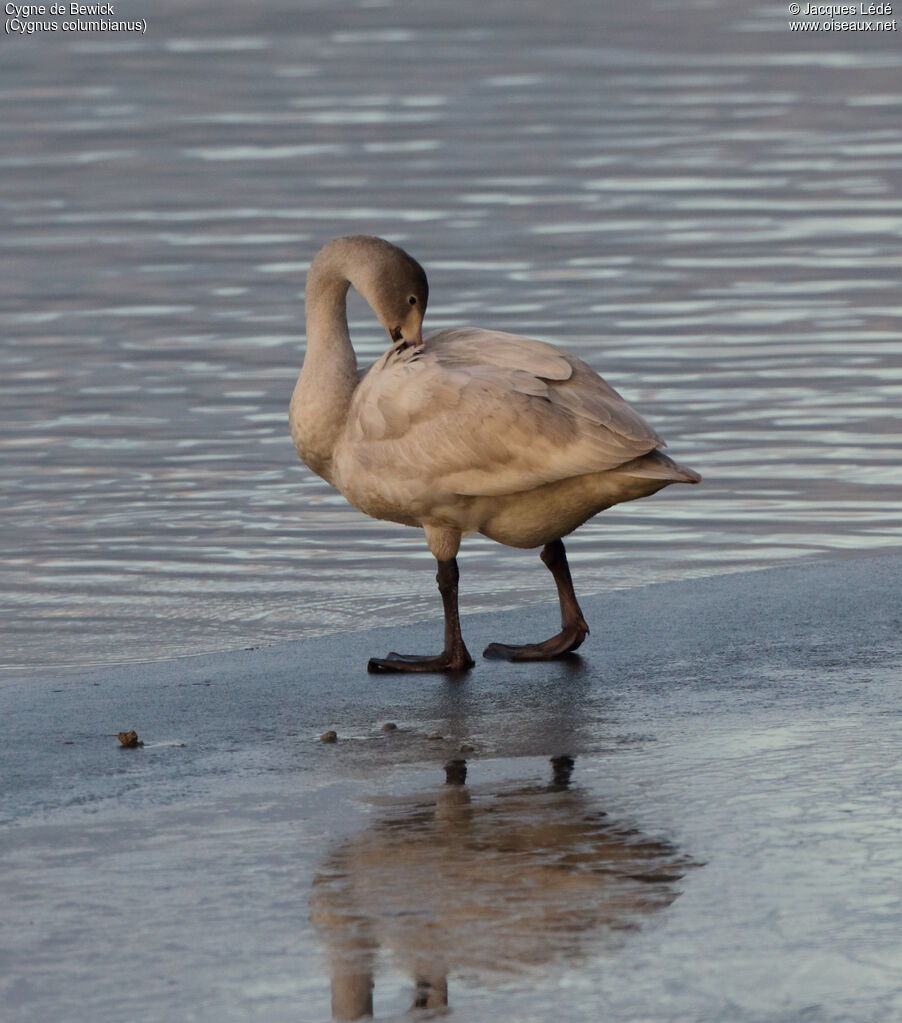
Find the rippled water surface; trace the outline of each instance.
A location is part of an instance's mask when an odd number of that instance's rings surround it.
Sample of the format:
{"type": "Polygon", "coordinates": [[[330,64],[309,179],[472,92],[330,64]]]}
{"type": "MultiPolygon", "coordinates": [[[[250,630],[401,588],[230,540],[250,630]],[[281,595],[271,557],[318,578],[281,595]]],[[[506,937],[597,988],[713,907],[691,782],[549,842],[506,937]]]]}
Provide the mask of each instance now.
{"type": "MultiPolygon", "coordinates": [[[[580,592],[739,569],[838,550],[858,552],[902,544],[900,270],[902,105],[898,35],[799,38],[778,5],[566,2],[555,4],[420,0],[287,4],[154,4],[144,38],[92,34],[4,39],[1,67],[4,274],[0,274],[3,664],[83,663],[162,657],[438,614],[431,559],[418,532],[364,518],[299,464],[287,433],[286,408],[303,351],[302,287],[309,259],[323,241],[340,233],[382,233],[413,251],[431,276],[430,325],[475,323],[565,343],[607,377],[663,433],[674,456],[702,472],[706,482],[612,510],[584,527],[568,543],[580,592]]],[[[461,558],[464,611],[551,598],[551,583],[535,557],[473,538],[461,558]]],[[[352,305],[352,332],[363,362],[377,357],[386,342],[363,303],[352,305]]]]}

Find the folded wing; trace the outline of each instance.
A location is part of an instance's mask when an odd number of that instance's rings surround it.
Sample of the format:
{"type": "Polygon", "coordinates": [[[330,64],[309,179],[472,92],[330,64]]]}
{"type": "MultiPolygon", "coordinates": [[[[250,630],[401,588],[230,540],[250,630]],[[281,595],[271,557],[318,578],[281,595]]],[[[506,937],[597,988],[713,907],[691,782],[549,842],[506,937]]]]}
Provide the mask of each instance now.
{"type": "Polygon", "coordinates": [[[345,453],[369,473],[447,494],[495,496],[529,490],[546,483],[616,467],[664,444],[648,424],[603,380],[583,362],[548,344],[500,332],[466,328],[441,331],[426,338],[423,350],[389,351],[364,377],[356,391],[344,441],[345,453]]]}

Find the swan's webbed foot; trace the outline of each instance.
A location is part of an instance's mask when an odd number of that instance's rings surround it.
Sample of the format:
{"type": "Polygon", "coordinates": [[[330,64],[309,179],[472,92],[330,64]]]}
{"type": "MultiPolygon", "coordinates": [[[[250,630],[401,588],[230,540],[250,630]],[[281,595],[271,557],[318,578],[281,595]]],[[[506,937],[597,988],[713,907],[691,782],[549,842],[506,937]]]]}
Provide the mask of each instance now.
{"type": "Polygon", "coordinates": [[[568,625],[560,633],[541,643],[520,645],[511,645],[499,643],[492,643],[484,649],[483,656],[488,659],[508,660],[514,662],[542,661],[551,660],[565,656],[580,647],[589,631],[588,626],[584,621],[568,625]]]}
{"type": "Polygon", "coordinates": [[[560,633],[541,643],[521,645],[511,645],[492,642],[484,651],[483,656],[489,659],[501,659],[517,662],[553,660],[562,657],[577,649],[589,633],[589,628],[583,617],[574,592],[564,546],[560,539],[546,544],[541,554],[542,561],[550,571],[556,583],[561,611],[562,628],[560,633]]]}
{"type": "Polygon", "coordinates": [[[401,672],[438,673],[450,673],[468,670],[473,667],[475,663],[464,646],[458,650],[444,651],[436,656],[407,655],[391,652],[384,658],[371,658],[366,669],[371,673],[397,673],[401,672]]]}
{"type": "Polygon", "coordinates": [[[375,658],[368,660],[369,673],[452,673],[465,671],[473,667],[475,663],[464,644],[460,628],[457,597],[459,573],[455,557],[444,560],[438,560],[437,581],[442,598],[445,616],[445,635],[443,651],[436,656],[405,655],[394,652],[389,653],[386,658],[375,658]]]}

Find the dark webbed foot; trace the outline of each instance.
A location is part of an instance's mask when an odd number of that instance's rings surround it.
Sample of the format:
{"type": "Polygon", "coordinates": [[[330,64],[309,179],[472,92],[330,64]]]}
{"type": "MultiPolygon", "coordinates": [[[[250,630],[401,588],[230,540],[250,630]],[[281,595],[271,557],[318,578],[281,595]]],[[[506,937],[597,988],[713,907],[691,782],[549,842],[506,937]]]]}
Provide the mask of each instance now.
{"type": "Polygon", "coordinates": [[[385,658],[372,658],[368,663],[368,672],[373,673],[450,673],[468,670],[475,665],[462,639],[458,611],[458,584],[459,574],[456,560],[453,558],[438,562],[437,582],[442,597],[445,617],[445,649],[437,656],[406,655],[392,652],[385,658]]]}
{"type": "Polygon", "coordinates": [[[483,652],[484,658],[523,662],[551,660],[562,657],[575,650],[581,645],[589,631],[587,625],[583,621],[581,625],[573,624],[564,629],[560,633],[541,643],[520,645],[511,645],[499,643],[490,643],[483,652]]]}
{"type": "Polygon", "coordinates": [[[502,659],[518,662],[550,660],[564,656],[578,648],[589,633],[589,628],[583,617],[575,596],[563,543],[559,539],[545,546],[540,557],[551,572],[556,583],[561,611],[562,628],[560,633],[543,642],[523,645],[492,643],[485,649],[483,656],[490,659],[502,659]]]}
{"type": "Polygon", "coordinates": [[[371,673],[397,673],[401,672],[438,673],[448,673],[467,670],[473,667],[475,662],[464,648],[457,652],[443,652],[436,656],[407,655],[390,652],[386,658],[371,658],[366,669],[371,673]]]}

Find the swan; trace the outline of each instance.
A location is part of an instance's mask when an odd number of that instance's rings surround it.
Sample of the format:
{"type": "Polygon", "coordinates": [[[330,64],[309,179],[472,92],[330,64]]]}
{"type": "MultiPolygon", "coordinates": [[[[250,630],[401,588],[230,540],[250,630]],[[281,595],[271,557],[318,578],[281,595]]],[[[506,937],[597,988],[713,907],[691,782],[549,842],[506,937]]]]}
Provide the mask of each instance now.
{"type": "Polygon", "coordinates": [[[373,517],[422,528],[437,565],[437,582],[444,609],[444,649],[437,656],[390,654],[368,661],[370,672],[459,672],[475,665],[463,640],[459,619],[457,555],[462,536],[476,532],[516,549],[542,547],[541,558],[557,584],[562,630],[547,641],[518,645],[490,643],[483,656],[518,661],[550,660],[578,649],[589,632],[575,595],[562,538],[605,508],[649,495],[673,483],[698,483],[702,477],[660,452],[663,441],[623,398],[583,361],[550,344],[494,330],[462,326],[422,335],[429,290],[425,271],[407,252],[381,238],[349,235],[332,240],[318,251],[308,271],[305,294],[307,352],[288,409],[291,435],[301,460],[360,510],[373,517]],[[391,346],[370,368],[359,372],[347,322],[346,299],[350,285],[362,294],[391,338],[391,346]]]}

